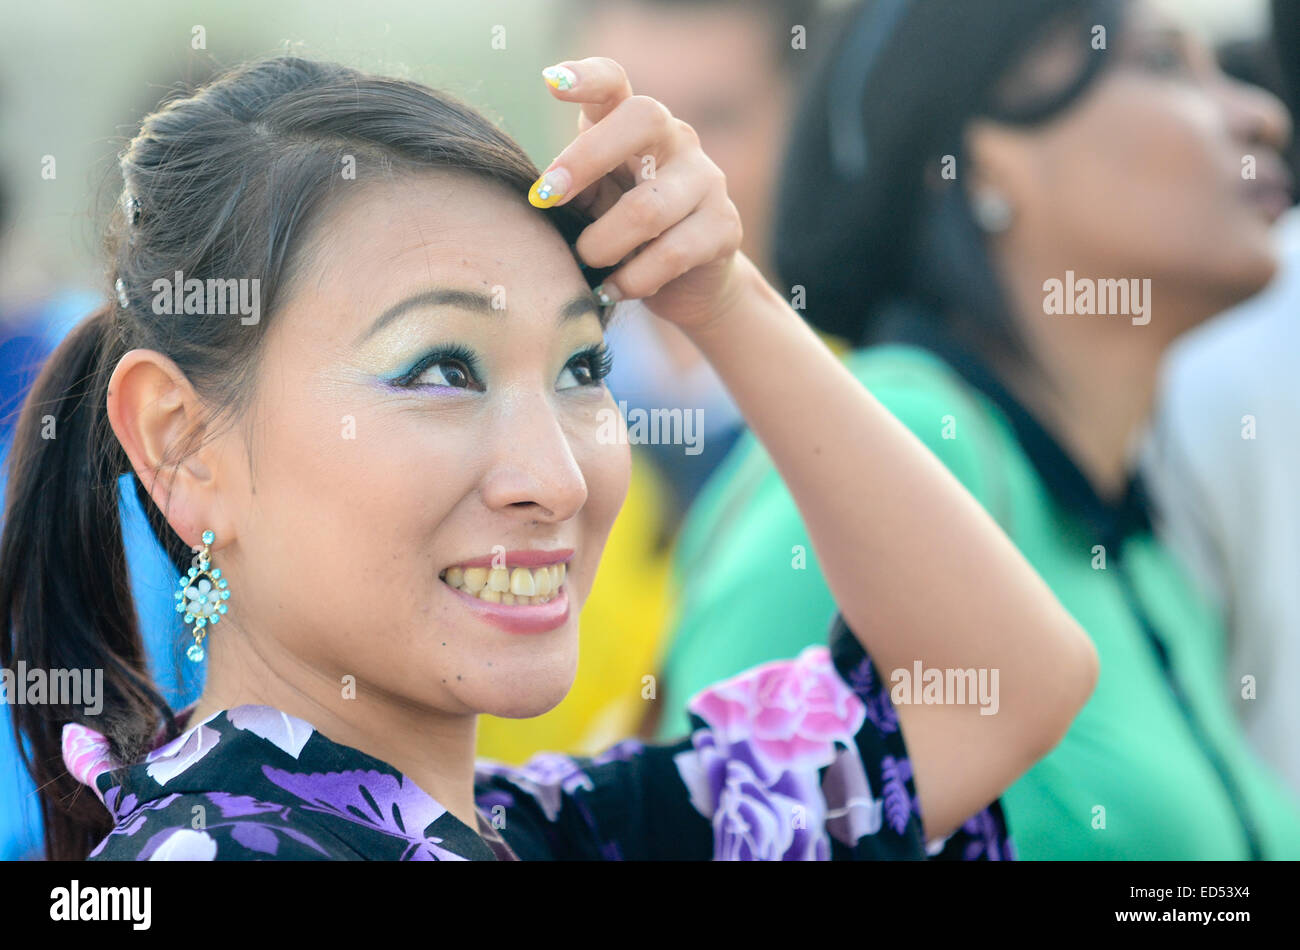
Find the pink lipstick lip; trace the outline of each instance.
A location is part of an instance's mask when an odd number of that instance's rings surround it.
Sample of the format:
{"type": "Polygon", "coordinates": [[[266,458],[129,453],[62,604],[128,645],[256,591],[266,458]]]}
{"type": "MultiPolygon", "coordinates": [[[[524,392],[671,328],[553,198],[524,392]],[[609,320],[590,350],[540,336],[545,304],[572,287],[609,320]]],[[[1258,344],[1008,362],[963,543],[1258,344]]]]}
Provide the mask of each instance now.
{"type": "MultiPolygon", "coordinates": [[[[574,549],[531,550],[507,551],[504,556],[505,565],[511,569],[518,567],[532,568],[568,562],[574,554],[574,549]]],[[[455,567],[467,568],[474,567],[492,567],[498,555],[486,555],[448,565],[448,568],[455,567]]]]}
{"type": "Polygon", "coordinates": [[[1259,208],[1263,209],[1270,221],[1274,221],[1282,215],[1293,203],[1293,194],[1289,188],[1269,183],[1264,183],[1251,190],[1249,197],[1250,202],[1259,208]]]}
{"type": "Polygon", "coordinates": [[[1295,180],[1289,168],[1277,157],[1262,155],[1255,177],[1245,182],[1249,198],[1254,203],[1267,209],[1271,217],[1291,206],[1295,199],[1295,180]]]}
{"type": "Polygon", "coordinates": [[[481,618],[507,632],[524,634],[548,632],[564,624],[569,619],[570,607],[566,587],[562,587],[556,596],[545,604],[522,605],[511,605],[491,603],[459,589],[448,587],[453,593],[466,602],[466,606],[481,618]]]}

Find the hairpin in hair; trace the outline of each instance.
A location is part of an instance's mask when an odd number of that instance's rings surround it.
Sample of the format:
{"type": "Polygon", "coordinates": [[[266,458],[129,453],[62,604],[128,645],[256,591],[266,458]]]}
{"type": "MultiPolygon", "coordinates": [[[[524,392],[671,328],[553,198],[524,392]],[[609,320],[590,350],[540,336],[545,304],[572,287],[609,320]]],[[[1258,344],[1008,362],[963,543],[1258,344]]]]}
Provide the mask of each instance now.
{"type": "Polygon", "coordinates": [[[138,198],[130,193],[124,193],[122,201],[124,213],[129,224],[133,226],[137,224],[140,218],[141,212],[141,203],[138,198]]]}
{"type": "Polygon", "coordinates": [[[118,301],[122,309],[129,309],[130,303],[129,295],[127,295],[125,281],[119,276],[115,283],[115,287],[118,301]]]}

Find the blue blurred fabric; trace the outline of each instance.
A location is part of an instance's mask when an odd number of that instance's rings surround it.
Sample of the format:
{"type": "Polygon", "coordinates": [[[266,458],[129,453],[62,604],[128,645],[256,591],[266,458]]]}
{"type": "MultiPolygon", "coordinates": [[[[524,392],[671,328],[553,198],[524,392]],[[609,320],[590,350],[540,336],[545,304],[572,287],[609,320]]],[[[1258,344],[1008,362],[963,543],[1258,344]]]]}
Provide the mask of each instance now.
{"type": "MultiPolygon", "coordinates": [[[[172,595],[177,576],[151,532],[134,491],[132,477],[126,474],[119,482],[124,541],[135,603],[154,680],[174,709],[191,703],[202,690],[202,671],[183,658],[185,627],[175,610],[172,595]]],[[[96,295],[76,292],[63,294],[25,312],[6,316],[0,341],[0,492],[4,489],[7,473],[7,457],[18,409],[41,364],[64,335],[102,302],[96,295]]],[[[3,706],[0,717],[0,861],[40,857],[43,851],[40,814],[34,786],[19,756],[10,708],[3,706]]]]}

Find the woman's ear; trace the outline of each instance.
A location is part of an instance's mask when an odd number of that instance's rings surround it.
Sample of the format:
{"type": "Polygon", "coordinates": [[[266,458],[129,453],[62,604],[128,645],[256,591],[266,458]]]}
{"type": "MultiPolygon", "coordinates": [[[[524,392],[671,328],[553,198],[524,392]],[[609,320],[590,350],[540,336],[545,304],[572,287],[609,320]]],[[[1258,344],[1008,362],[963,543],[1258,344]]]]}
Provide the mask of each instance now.
{"type": "Polygon", "coordinates": [[[1006,230],[1013,219],[1022,215],[1036,200],[1034,192],[1036,179],[1033,169],[1033,150],[1025,132],[996,122],[978,119],[968,125],[965,137],[966,159],[966,190],[977,220],[986,231],[995,232],[1006,230]]]}
{"type": "Polygon", "coordinates": [[[984,119],[975,119],[968,124],[965,134],[967,165],[965,172],[969,189],[973,195],[979,188],[992,188],[1009,194],[1024,177],[1027,170],[1023,135],[1005,125],[984,119]]]}
{"type": "Polygon", "coordinates": [[[211,447],[193,449],[205,429],[206,411],[193,388],[172,360],[154,350],[132,349],[121,358],[110,378],[107,397],[107,414],[111,426],[139,478],[176,533],[191,546],[199,545],[202,532],[212,527],[220,538],[230,538],[229,526],[214,524],[222,508],[217,504],[215,471],[210,462],[211,447]]]}

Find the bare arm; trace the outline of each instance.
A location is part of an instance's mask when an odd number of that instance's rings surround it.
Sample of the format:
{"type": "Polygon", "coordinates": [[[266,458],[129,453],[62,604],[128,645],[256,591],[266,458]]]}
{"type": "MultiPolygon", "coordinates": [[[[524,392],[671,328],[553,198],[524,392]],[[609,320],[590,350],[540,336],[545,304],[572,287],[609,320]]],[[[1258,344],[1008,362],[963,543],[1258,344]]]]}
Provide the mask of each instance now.
{"type": "Polygon", "coordinates": [[[918,439],[884,409],[846,369],[746,259],[736,261],[747,289],[729,310],[688,333],[721,376],[794,497],[837,605],[885,677],[920,660],[924,668],[998,669],[998,713],[982,716],[978,705],[897,705],[913,764],[928,838],[944,837],[1000,793],[1058,742],[1096,684],[1099,663],[1092,643],[992,519],[918,439]]]}
{"type": "Polygon", "coordinates": [[[580,135],[552,162],[530,198],[543,209],[571,199],[596,219],[577,240],[576,251],[592,267],[619,266],[604,285],[612,297],[641,298],[655,313],[679,326],[713,364],[769,453],[798,505],[839,609],[883,674],[914,667],[998,671],[998,712],[982,716],[979,705],[898,705],[929,840],[944,837],[997,796],[1058,742],[1096,684],[1098,661],[1093,645],[999,528],[938,460],[861,386],[738,250],[742,229],[719,169],[703,154],[695,132],[652,98],[635,96],[620,65],[595,56],[566,64],[564,81],[552,84],[553,97],[581,104],[580,135]]]}

